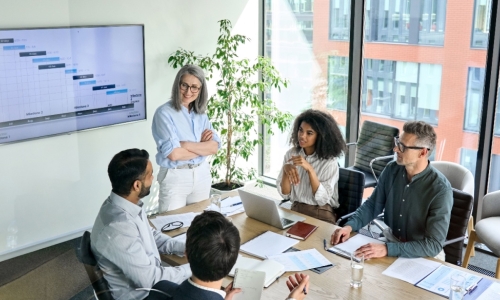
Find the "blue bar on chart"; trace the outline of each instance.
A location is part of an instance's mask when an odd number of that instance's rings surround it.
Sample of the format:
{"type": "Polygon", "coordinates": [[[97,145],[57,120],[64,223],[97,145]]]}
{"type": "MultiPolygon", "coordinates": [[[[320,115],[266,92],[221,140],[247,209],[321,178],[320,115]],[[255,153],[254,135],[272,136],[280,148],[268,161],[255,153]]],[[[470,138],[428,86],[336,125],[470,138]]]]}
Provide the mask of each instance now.
{"type": "Polygon", "coordinates": [[[120,90],[108,91],[107,90],[106,95],[110,95],[123,93],[127,93],[129,91],[126,89],[122,89],[120,90]]]}
{"type": "Polygon", "coordinates": [[[10,46],[3,46],[3,50],[23,50],[25,49],[25,45],[14,45],[10,46]]]}
{"type": "Polygon", "coordinates": [[[95,86],[93,88],[94,91],[98,90],[113,89],[116,87],[115,84],[113,84],[109,85],[95,86]]]}
{"type": "Polygon", "coordinates": [[[86,85],[91,85],[96,84],[96,80],[91,80],[89,81],[83,81],[79,82],[80,87],[81,86],[86,85]]]}
{"type": "Polygon", "coordinates": [[[39,65],[38,68],[40,70],[48,69],[61,68],[66,68],[65,63],[61,63],[59,64],[55,64],[43,65],[39,65]]]}
{"type": "Polygon", "coordinates": [[[0,43],[13,43],[14,41],[14,39],[12,38],[2,38],[4,39],[0,39],[0,43]]]}
{"type": "Polygon", "coordinates": [[[38,56],[41,56],[46,55],[46,51],[35,51],[31,52],[20,52],[19,55],[21,57],[38,56]]]}
{"type": "Polygon", "coordinates": [[[65,72],[65,74],[72,74],[77,73],[77,69],[66,69],[65,72]]]}
{"type": "Polygon", "coordinates": [[[94,77],[93,74],[87,74],[85,75],[77,75],[73,76],[73,80],[77,80],[84,79],[92,78],[94,77]]]}
{"type": "Polygon", "coordinates": [[[45,57],[43,58],[36,58],[32,59],[33,64],[34,63],[47,62],[59,61],[61,59],[58,57],[45,57]]]}

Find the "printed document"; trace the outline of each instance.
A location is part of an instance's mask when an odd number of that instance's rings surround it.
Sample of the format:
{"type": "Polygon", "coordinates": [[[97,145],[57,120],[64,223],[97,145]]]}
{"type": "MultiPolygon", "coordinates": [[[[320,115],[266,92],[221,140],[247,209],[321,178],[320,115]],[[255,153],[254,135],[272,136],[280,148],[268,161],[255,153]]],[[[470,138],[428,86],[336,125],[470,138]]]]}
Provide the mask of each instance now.
{"type": "Polygon", "coordinates": [[[281,254],[269,256],[268,258],[272,260],[276,261],[284,265],[287,272],[292,271],[301,271],[333,264],[329,260],[324,257],[320,252],[313,248],[313,249],[299,251],[293,252],[289,252],[281,254]]]}
{"type": "Polygon", "coordinates": [[[385,270],[382,274],[388,276],[396,278],[410,283],[414,285],[432,272],[439,267],[441,263],[426,259],[422,258],[404,258],[400,257],[385,270]]]}

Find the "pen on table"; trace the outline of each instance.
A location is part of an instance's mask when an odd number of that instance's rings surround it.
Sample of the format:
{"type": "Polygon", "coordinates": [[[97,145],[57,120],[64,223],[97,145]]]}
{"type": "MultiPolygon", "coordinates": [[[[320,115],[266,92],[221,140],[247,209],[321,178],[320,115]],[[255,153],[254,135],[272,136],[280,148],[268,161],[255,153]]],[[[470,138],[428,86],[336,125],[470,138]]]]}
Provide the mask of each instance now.
{"type": "Polygon", "coordinates": [[[236,205],[240,205],[243,203],[241,202],[236,202],[238,203],[234,203],[230,205],[229,206],[229,207],[238,206],[236,205]]]}
{"type": "Polygon", "coordinates": [[[472,292],[476,289],[477,285],[477,283],[472,285],[468,288],[467,287],[466,293],[470,294],[472,292]]]}
{"type": "Polygon", "coordinates": [[[326,239],[324,239],[324,250],[328,250],[327,245],[326,239]]]}

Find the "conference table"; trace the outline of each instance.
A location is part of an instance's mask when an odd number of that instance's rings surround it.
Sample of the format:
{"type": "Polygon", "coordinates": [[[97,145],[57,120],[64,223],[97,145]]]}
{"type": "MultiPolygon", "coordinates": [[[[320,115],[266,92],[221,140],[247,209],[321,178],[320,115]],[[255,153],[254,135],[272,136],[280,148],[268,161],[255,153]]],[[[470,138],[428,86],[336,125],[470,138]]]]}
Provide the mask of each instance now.
{"type": "MultiPolygon", "coordinates": [[[[302,250],[314,248],[336,265],[320,275],[309,270],[301,272],[310,276],[309,290],[306,299],[382,299],[386,300],[393,299],[446,299],[442,297],[398,279],[383,275],[382,272],[394,262],[396,258],[390,257],[372,259],[365,261],[362,287],[357,289],[350,287],[350,260],[324,250],[323,239],[329,241],[332,233],[338,226],[298,213],[292,212],[306,218],[305,222],[318,226],[317,230],[304,241],[301,241],[293,247],[302,250]]],[[[239,230],[242,244],[262,233],[269,230],[283,235],[287,230],[282,230],[248,217],[244,212],[230,217],[233,223],[239,230]]],[[[262,299],[285,300],[289,293],[286,283],[287,277],[295,272],[287,272],[262,292],[262,299]]],[[[167,212],[160,215],[167,215],[191,212],[202,212],[210,203],[208,199],[195,204],[167,212]]],[[[162,254],[160,258],[172,266],[188,263],[186,258],[173,255],[166,255],[162,254]]],[[[187,231],[186,227],[167,232],[172,237],[187,231]]],[[[224,286],[231,282],[232,278],[228,276],[224,281],[224,286]]],[[[446,265],[457,268],[461,267],[442,262],[446,265]]],[[[484,277],[484,275],[469,270],[467,271],[484,277]]],[[[243,257],[247,255],[240,252],[243,257]]]]}

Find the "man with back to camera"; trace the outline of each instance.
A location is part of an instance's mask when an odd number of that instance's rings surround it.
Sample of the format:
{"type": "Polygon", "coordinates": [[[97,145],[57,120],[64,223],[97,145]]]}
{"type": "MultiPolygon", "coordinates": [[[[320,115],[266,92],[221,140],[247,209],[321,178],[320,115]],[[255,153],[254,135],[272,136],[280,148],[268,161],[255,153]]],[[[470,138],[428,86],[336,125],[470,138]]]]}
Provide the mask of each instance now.
{"type": "MultiPolygon", "coordinates": [[[[161,281],[152,288],[165,292],[168,296],[158,293],[152,293],[149,299],[195,300],[199,299],[212,300],[232,299],[235,294],[241,291],[240,289],[232,289],[232,283],[222,292],[221,287],[223,278],[227,276],[236,262],[240,246],[240,238],[238,229],[220,213],[213,211],[206,211],[195,217],[187,232],[186,241],[186,255],[192,272],[192,276],[179,285],[168,281],[161,281]]],[[[287,299],[294,300],[302,300],[307,296],[302,291],[308,291],[309,276],[295,273],[295,277],[290,276],[287,282],[287,286],[291,292],[287,299]]]]}
{"type": "Polygon", "coordinates": [[[388,242],[384,244],[367,244],[357,249],[356,254],[364,254],[365,258],[374,258],[387,256],[406,257],[433,257],[439,254],[439,258],[444,260],[443,246],[448,230],[453,202],[453,196],[451,186],[447,179],[441,173],[431,166],[428,159],[436,144],[436,134],[432,126],[422,121],[409,121],[404,124],[402,134],[395,138],[395,149],[397,160],[388,164],[381,174],[377,185],[372,194],[347,222],[343,228],[336,229],[330,238],[333,245],[346,241],[352,231],[357,231],[367,224],[384,211],[384,221],[392,229],[392,233],[401,242],[388,242]]]}
{"type": "Polygon", "coordinates": [[[150,288],[159,281],[166,280],[180,283],[190,276],[191,272],[188,265],[177,267],[162,267],[159,252],[170,254],[184,255],[185,243],[174,240],[151,227],[142,207],[143,203],[140,199],[148,195],[153,181],[153,170],[147,150],[129,149],[120,152],[114,156],[108,166],[108,174],[112,187],[111,195],[104,202],[95,221],[91,236],[91,249],[106,279],[115,299],[142,299],[149,295],[147,291],[137,291],[136,288],[150,288]]]}

